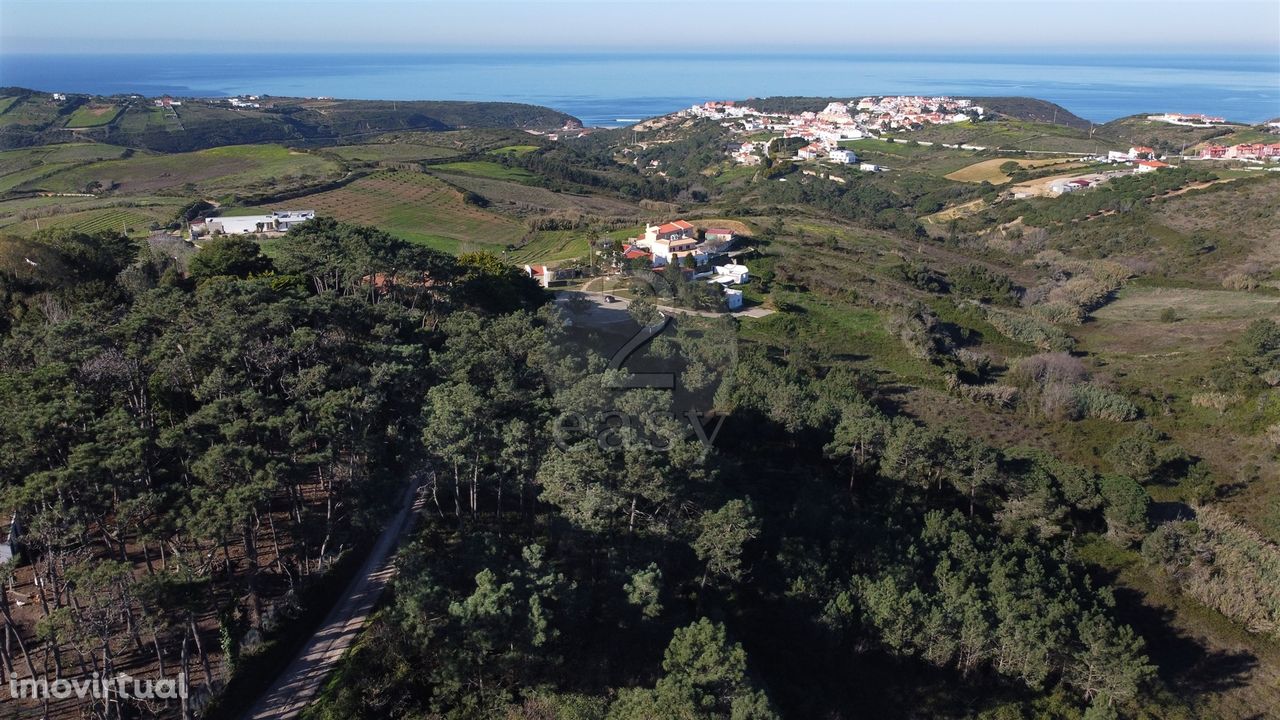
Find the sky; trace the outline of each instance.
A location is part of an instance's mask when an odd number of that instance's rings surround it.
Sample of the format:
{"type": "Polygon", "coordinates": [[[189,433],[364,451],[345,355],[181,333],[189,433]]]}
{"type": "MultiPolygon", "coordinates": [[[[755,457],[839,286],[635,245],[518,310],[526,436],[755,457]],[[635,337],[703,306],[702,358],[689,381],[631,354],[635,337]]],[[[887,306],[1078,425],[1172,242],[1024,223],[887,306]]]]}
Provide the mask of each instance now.
{"type": "Polygon", "coordinates": [[[739,0],[686,0],[679,2],[636,0],[372,0],[0,0],[0,53],[24,53],[415,52],[571,51],[678,52],[863,51],[1069,52],[1280,53],[1280,0],[840,0],[743,1],[739,0]]]}

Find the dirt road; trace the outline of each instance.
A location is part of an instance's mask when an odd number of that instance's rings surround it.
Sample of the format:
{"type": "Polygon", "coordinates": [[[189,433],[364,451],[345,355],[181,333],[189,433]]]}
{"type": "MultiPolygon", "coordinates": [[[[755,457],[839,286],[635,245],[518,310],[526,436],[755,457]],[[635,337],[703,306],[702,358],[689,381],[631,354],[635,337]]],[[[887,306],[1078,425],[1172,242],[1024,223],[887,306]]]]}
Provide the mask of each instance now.
{"type": "Polygon", "coordinates": [[[422,477],[416,475],[402,498],[401,508],[383,531],[368,557],[339,600],[299,653],[271,687],[244,716],[247,720],[290,720],[299,716],[315,696],[328,676],[358,636],[377,600],[395,573],[394,550],[412,528],[414,519],[425,503],[425,498],[417,496],[422,477]]]}

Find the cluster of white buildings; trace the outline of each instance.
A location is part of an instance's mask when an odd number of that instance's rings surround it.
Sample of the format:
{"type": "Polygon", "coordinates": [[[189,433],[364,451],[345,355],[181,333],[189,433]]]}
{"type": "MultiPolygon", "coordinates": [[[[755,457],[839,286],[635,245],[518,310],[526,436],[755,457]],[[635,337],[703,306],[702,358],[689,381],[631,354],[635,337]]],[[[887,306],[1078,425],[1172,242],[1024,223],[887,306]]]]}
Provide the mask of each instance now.
{"type": "Polygon", "coordinates": [[[1217,124],[1222,124],[1226,122],[1225,118],[1221,117],[1198,114],[1166,113],[1158,115],[1151,115],[1147,116],[1148,120],[1163,122],[1171,124],[1198,127],[1208,127],[1217,124]]]}
{"type": "Polygon", "coordinates": [[[724,254],[737,238],[732,230],[714,227],[703,230],[700,238],[696,226],[684,220],[675,220],[658,225],[647,225],[643,235],[632,239],[623,247],[623,259],[633,261],[647,261],[652,268],[668,272],[686,272],[692,278],[718,285],[722,288],[726,305],[731,310],[740,308],[742,304],[742,293],[731,286],[747,283],[750,279],[747,267],[733,262],[717,265],[712,264],[713,259],[724,254]],[[691,269],[681,268],[691,256],[695,267],[691,269]]]}
{"type": "Polygon", "coordinates": [[[682,262],[691,255],[696,265],[705,265],[713,257],[723,253],[732,245],[736,238],[734,231],[721,228],[706,228],[699,239],[696,226],[684,220],[676,220],[658,225],[647,225],[643,235],[629,240],[622,250],[626,259],[648,258],[654,268],[682,262]]]}
{"type": "MultiPolygon", "coordinates": [[[[776,133],[783,137],[800,137],[811,142],[797,154],[797,159],[808,160],[824,159],[840,164],[855,164],[859,161],[853,152],[839,148],[840,141],[857,139],[888,131],[917,129],[929,124],[952,123],[981,118],[985,111],[967,99],[914,96],[873,96],[854,101],[829,103],[821,112],[768,113],[730,101],[716,101],[695,105],[681,112],[682,116],[712,119],[741,134],[776,133]]],[[[759,164],[769,145],[762,141],[746,141],[727,149],[734,162],[745,165],[759,164]]]]}
{"type": "Polygon", "coordinates": [[[296,226],[315,217],[315,210],[288,210],[275,211],[265,215],[230,216],[213,217],[190,223],[191,235],[193,239],[200,236],[221,234],[228,235],[284,233],[296,226]]]}
{"type": "Polygon", "coordinates": [[[245,109],[256,109],[261,107],[257,95],[252,95],[244,98],[238,97],[227,98],[227,102],[233,107],[245,109]]]}

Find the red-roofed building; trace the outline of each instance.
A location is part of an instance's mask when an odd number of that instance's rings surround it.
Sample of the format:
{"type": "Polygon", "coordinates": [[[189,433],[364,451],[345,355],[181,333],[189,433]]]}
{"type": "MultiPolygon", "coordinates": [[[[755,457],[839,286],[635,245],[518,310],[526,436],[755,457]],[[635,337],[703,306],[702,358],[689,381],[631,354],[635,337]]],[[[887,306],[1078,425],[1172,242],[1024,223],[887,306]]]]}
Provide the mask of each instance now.
{"type": "Polygon", "coordinates": [[[1155,154],[1154,149],[1146,146],[1134,146],[1129,149],[1128,153],[1129,159],[1153,159],[1155,154]]]}
{"type": "Polygon", "coordinates": [[[1153,161],[1140,161],[1136,163],[1136,172],[1140,173],[1153,172],[1170,166],[1164,162],[1151,160],[1153,161]]]}
{"type": "Polygon", "coordinates": [[[645,250],[632,245],[624,247],[623,253],[623,257],[628,260],[634,260],[644,258],[652,259],[653,254],[645,250]]]}
{"type": "Polygon", "coordinates": [[[677,220],[656,226],[647,226],[644,237],[635,239],[634,245],[646,249],[652,253],[654,265],[660,265],[693,253],[698,243],[694,225],[684,220],[677,220]]]}

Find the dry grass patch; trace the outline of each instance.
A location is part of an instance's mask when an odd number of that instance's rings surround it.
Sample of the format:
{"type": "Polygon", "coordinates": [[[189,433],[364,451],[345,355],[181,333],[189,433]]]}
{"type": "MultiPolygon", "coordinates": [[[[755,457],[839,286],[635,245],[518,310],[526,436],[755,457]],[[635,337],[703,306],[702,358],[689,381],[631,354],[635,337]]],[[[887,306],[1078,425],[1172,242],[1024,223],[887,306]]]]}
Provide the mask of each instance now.
{"type": "Polygon", "coordinates": [[[1061,158],[1026,159],[1014,158],[996,158],[978,162],[945,175],[947,179],[963,182],[1002,184],[1009,182],[1012,178],[1001,170],[1001,166],[1009,162],[1017,163],[1020,167],[1032,169],[1060,164],[1064,167],[1079,167],[1080,163],[1061,158]]]}

